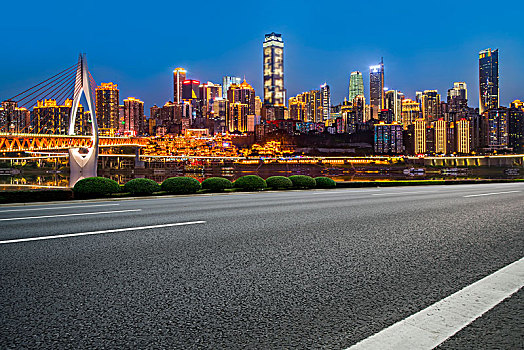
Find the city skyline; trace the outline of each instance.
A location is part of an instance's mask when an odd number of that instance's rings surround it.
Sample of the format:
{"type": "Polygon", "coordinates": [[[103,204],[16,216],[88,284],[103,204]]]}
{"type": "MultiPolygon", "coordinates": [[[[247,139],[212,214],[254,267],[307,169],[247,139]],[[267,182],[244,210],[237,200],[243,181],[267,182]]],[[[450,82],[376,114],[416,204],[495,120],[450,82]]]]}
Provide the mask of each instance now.
{"type": "MultiPolygon", "coordinates": [[[[500,49],[500,104],[506,106],[512,101],[521,97],[519,84],[524,78],[524,73],[518,63],[524,52],[522,41],[515,24],[503,22],[489,28],[477,24],[475,17],[480,10],[462,3],[438,15],[439,23],[432,32],[420,39],[416,25],[412,28],[400,23],[396,29],[400,35],[398,41],[381,39],[377,29],[370,28],[359,35],[350,35],[350,31],[335,23],[343,9],[349,9],[349,4],[338,2],[317,10],[323,12],[336,8],[331,25],[314,33],[291,15],[292,9],[304,15],[302,22],[315,14],[305,6],[297,9],[290,4],[282,5],[280,14],[269,14],[271,26],[256,23],[239,33],[220,26],[215,27],[217,40],[187,41],[182,44],[164,44],[164,24],[160,23],[157,30],[145,30],[141,35],[124,23],[121,27],[114,26],[112,34],[119,41],[115,48],[102,35],[100,40],[95,38],[104,26],[96,26],[103,20],[94,13],[94,25],[89,33],[83,29],[73,43],[61,43],[60,48],[51,41],[30,48],[21,47],[0,60],[4,68],[0,72],[0,95],[5,98],[60,69],[81,51],[87,52],[94,78],[98,82],[113,82],[121,86],[121,96],[132,96],[145,101],[146,109],[155,104],[159,105],[172,99],[172,72],[177,66],[186,68],[190,77],[197,80],[220,83],[224,75],[245,77],[262,98],[262,76],[260,38],[273,31],[282,34],[285,44],[285,85],[288,97],[316,88],[325,82],[330,84],[333,104],[339,104],[346,97],[350,72],[358,70],[364,73],[364,86],[369,87],[368,67],[383,57],[386,71],[385,87],[403,92],[407,98],[414,98],[415,91],[436,90],[442,95],[457,81],[465,81],[470,88],[470,105],[478,108],[478,52],[489,47],[500,49]],[[465,28],[459,37],[448,37],[443,34],[451,30],[444,28],[458,13],[465,28]]],[[[6,34],[6,44],[26,41],[37,32],[51,35],[56,30],[50,26],[37,27],[30,23],[34,15],[30,14],[24,26],[9,19],[0,25],[6,34]]],[[[196,36],[209,29],[206,12],[197,18],[202,24],[186,29],[182,26],[178,34],[182,38],[190,34],[196,36]]],[[[386,6],[377,17],[386,26],[393,24],[384,14],[391,9],[386,6]]],[[[401,18],[413,15],[414,10],[404,8],[401,18]]],[[[62,10],[52,7],[39,10],[41,14],[62,10]]],[[[248,9],[241,7],[231,9],[231,14],[239,14],[248,9]]],[[[353,11],[365,10],[365,5],[351,4],[353,11]]],[[[129,10],[118,4],[111,4],[110,9],[129,10]]],[[[188,13],[190,6],[182,5],[177,10],[188,13]]],[[[429,13],[424,20],[437,19],[436,14],[429,13]]],[[[412,24],[423,23],[422,19],[414,18],[412,24]]],[[[155,12],[161,19],[165,15],[155,12]]],[[[217,8],[217,15],[224,11],[217,8]]],[[[164,3],[165,10],[171,7],[164,3]]],[[[369,101],[369,90],[365,96],[369,101]]],[[[150,8],[145,14],[152,14],[150,8]]],[[[182,19],[181,24],[190,20],[182,19]]]]}

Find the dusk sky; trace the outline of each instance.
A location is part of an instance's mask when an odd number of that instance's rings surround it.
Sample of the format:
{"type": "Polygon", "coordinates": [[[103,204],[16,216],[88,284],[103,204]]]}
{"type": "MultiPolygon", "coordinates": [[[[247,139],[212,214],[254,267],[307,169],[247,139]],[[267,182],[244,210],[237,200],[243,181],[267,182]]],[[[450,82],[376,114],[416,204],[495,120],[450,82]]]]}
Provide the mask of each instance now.
{"type": "Polygon", "coordinates": [[[220,83],[224,75],[244,76],[262,98],[262,42],[266,33],[275,32],[282,34],[285,45],[285,84],[289,97],[307,90],[316,89],[326,81],[331,87],[333,104],[339,104],[347,94],[350,71],[363,71],[366,99],[369,95],[369,66],[378,63],[383,55],[385,67],[385,86],[403,91],[408,98],[414,98],[416,90],[438,89],[444,101],[448,89],[458,80],[468,83],[468,96],[471,106],[478,107],[478,51],[489,47],[499,49],[500,85],[501,105],[506,106],[515,99],[524,99],[524,30],[522,26],[524,6],[522,1],[372,1],[204,1],[135,2],[127,1],[61,2],[10,2],[2,4],[0,72],[0,99],[4,100],[74,64],[80,52],[86,52],[90,70],[97,83],[111,81],[119,85],[121,99],[132,95],[146,102],[146,116],[152,104],[162,105],[173,98],[172,72],[175,67],[187,68],[189,78],[220,83]]]}

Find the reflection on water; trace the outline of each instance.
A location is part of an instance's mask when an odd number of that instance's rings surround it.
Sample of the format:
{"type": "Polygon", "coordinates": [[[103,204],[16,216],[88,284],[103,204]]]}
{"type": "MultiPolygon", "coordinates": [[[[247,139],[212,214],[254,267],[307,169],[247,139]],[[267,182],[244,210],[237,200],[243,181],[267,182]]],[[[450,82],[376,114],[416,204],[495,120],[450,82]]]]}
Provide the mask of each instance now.
{"type": "MultiPolygon", "coordinates": [[[[522,171],[518,169],[484,168],[446,168],[442,169],[414,168],[404,168],[352,170],[333,168],[322,168],[314,167],[289,170],[277,169],[270,169],[236,170],[232,168],[215,168],[210,171],[185,171],[170,167],[146,169],[141,168],[104,171],[99,171],[99,176],[108,177],[122,184],[134,178],[147,178],[152,179],[160,183],[167,178],[175,176],[189,176],[201,181],[208,177],[217,176],[228,178],[232,181],[241,176],[251,174],[255,174],[265,178],[275,175],[289,176],[298,174],[314,176],[327,176],[332,178],[336,181],[372,181],[395,180],[426,179],[478,179],[501,178],[521,178],[522,171]]],[[[6,170],[0,177],[0,191],[47,187],[69,187],[69,174],[67,168],[59,170],[44,170],[30,169],[22,170],[20,174],[11,174],[6,170]]]]}

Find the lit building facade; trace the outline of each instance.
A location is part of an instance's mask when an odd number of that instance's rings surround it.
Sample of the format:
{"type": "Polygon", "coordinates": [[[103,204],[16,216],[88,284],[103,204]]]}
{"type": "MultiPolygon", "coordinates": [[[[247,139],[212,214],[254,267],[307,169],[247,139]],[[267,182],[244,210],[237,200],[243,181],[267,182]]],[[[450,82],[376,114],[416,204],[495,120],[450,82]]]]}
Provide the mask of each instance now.
{"type": "Polygon", "coordinates": [[[12,100],[6,100],[1,103],[0,108],[0,127],[3,127],[2,132],[9,132],[13,133],[22,132],[29,132],[30,120],[30,111],[25,108],[18,107],[17,102],[12,100]]]}
{"type": "Polygon", "coordinates": [[[434,149],[435,153],[446,154],[447,152],[447,125],[446,121],[442,119],[438,119],[434,124],[434,130],[435,134],[434,139],[435,140],[434,149]]]}
{"type": "Polygon", "coordinates": [[[414,121],[414,127],[415,131],[414,140],[415,146],[414,148],[415,154],[425,154],[426,152],[426,123],[423,119],[419,118],[414,121]]]}
{"type": "Polygon", "coordinates": [[[382,122],[375,125],[374,136],[374,148],[375,154],[400,154],[404,152],[403,137],[403,129],[402,125],[396,123],[388,124],[382,122]]]}
{"type": "Polygon", "coordinates": [[[456,129],[455,133],[456,143],[456,149],[457,153],[462,154],[470,154],[471,143],[470,128],[470,121],[464,118],[456,122],[456,129]]]}
{"type": "Polygon", "coordinates": [[[385,92],[385,101],[384,108],[391,111],[393,115],[393,121],[397,123],[402,123],[402,103],[405,97],[404,94],[399,91],[395,90],[389,90],[385,92]]]}
{"type": "Polygon", "coordinates": [[[321,99],[322,113],[322,120],[325,121],[329,119],[330,119],[331,106],[330,89],[329,85],[325,82],[320,88],[321,99]]]}
{"type": "Polygon", "coordinates": [[[236,103],[240,103],[245,104],[248,106],[247,114],[252,115],[256,115],[256,106],[255,91],[253,87],[244,80],[241,84],[234,84],[230,86],[227,92],[227,98],[230,104],[236,103]]]}
{"type": "Polygon", "coordinates": [[[487,121],[488,127],[487,144],[488,148],[493,149],[507,148],[509,144],[508,129],[508,109],[504,108],[496,108],[494,109],[489,109],[487,112],[487,121]]]}
{"type": "Polygon", "coordinates": [[[486,110],[498,108],[499,106],[499,60],[498,49],[494,50],[489,48],[479,52],[479,106],[480,114],[483,114],[486,110]]]}
{"type": "Polygon", "coordinates": [[[99,134],[113,136],[119,131],[119,92],[117,84],[110,83],[103,83],[95,89],[96,96],[95,111],[98,124],[99,134]]]}
{"type": "Polygon", "coordinates": [[[132,136],[142,135],[148,132],[148,128],[146,125],[146,121],[144,115],[144,102],[138,99],[131,97],[124,99],[123,112],[123,120],[120,129],[121,132],[126,135],[134,135],[132,136]]]}
{"type": "Polygon", "coordinates": [[[380,65],[370,66],[370,97],[371,119],[378,119],[378,114],[384,107],[384,67],[383,60],[382,58],[380,65]]]}
{"type": "Polygon", "coordinates": [[[281,34],[277,34],[273,32],[273,33],[265,35],[265,39],[263,45],[263,72],[264,94],[264,104],[269,105],[284,105],[286,100],[284,85],[284,45],[281,34]]]}
{"type": "Polygon", "coordinates": [[[421,96],[421,101],[422,117],[428,122],[432,122],[438,120],[441,116],[440,96],[437,90],[425,90],[421,96]]]}
{"type": "Polygon", "coordinates": [[[182,103],[183,98],[182,97],[182,89],[183,83],[186,79],[186,77],[187,71],[183,68],[176,68],[173,72],[173,78],[174,94],[173,101],[176,103],[182,103]]]}
{"type": "Polygon", "coordinates": [[[364,89],[363,76],[361,72],[359,71],[355,71],[350,74],[349,89],[348,100],[352,102],[354,98],[359,95],[364,95],[364,89]]]}
{"type": "Polygon", "coordinates": [[[416,120],[420,118],[420,104],[417,102],[410,99],[404,99],[402,102],[402,113],[401,111],[402,119],[402,124],[403,124],[405,128],[413,124],[416,120]]]}
{"type": "Polygon", "coordinates": [[[225,76],[223,77],[222,92],[222,96],[225,100],[227,97],[227,92],[229,88],[232,84],[237,84],[237,85],[241,84],[242,80],[240,77],[229,76],[225,76]]]}

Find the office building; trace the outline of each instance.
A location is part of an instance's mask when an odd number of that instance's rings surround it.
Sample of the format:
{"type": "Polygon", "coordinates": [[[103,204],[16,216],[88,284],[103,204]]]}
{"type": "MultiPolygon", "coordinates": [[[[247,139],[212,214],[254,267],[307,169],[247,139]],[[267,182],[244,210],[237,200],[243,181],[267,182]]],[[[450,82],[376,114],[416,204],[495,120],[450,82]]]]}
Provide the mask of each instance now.
{"type": "Polygon", "coordinates": [[[415,146],[414,148],[415,154],[425,154],[426,152],[426,123],[423,118],[419,118],[415,120],[414,119],[415,131],[414,138],[415,146]]]}
{"type": "Polygon", "coordinates": [[[399,91],[395,90],[389,90],[385,92],[385,98],[384,109],[391,111],[393,116],[393,121],[400,124],[402,123],[402,103],[405,97],[404,94],[399,91]]]}
{"type": "Polygon", "coordinates": [[[227,99],[227,92],[229,88],[232,84],[237,84],[237,85],[241,84],[242,80],[240,77],[229,76],[225,76],[223,77],[222,92],[222,97],[225,99],[227,99]]]}
{"type": "Polygon", "coordinates": [[[361,72],[359,71],[355,71],[350,74],[349,89],[348,100],[352,102],[354,98],[359,95],[364,95],[364,89],[363,76],[361,72]]]}
{"type": "Polygon", "coordinates": [[[370,66],[370,101],[371,119],[378,119],[378,114],[384,107],[384,68],[383,59],[381,59],[380,65],[370,66]]]}
{"type": "Polygon", "coordinates": [[[425,90],[420,97],[421,101],[420,101],[422,113],[422,118],[426,120],[429,123],[438,120],[441,116],[441,111],[440,113],[441,108],[440,97],[437,90],[425,90]]]}
{"type": "Polygon", "coordinates": [[[435,134],[434,137],[435,142],[434,145],[434,152],[437,153],[442,154],[446,154],[447,152],[447,124],[445,120],[441,118],[434,122],[434,130],[435,134]]]}
{"type": "Polygon", "coordinates": [[[469,120],[464,118],[456,122],[455,133],[456,145],[456,149],[457,153],[462,154],[469,154],[471,146],[471,137],[470,124],[469,120]]]}
{"type": "Polygon", "coordinates": [[[286,99],[284,85],[284,45],[281,34],[277,34],[273,32],[273,33],[265,35],[265,39],[263,45],[263,73],[264,95],[264,104],[272,106],[275,105],[279,105],[284,106],[286,99]]]}
{"type": "Polygon", "coordinates": [[[255,91],[253,87],[244,80],[241,84],[231,84],[227,92],[227,98],[230,104],[236,103],[240,103],[244,104],[248,106],[247,114],[252,115],[256,115],[256,106],[255,91]]]}
{"type": "Polygon", "coordinates": [[[503,149],[509,147],[508,126],[508,109],[504,108],[496,108],[487,110],[487,146],[490,150],[503,149]]]}
{"type": "Polygon", "coordinates": [[[417,102],[410,99],[403,99],[402,102],[402,110],[401,115],[402,123],[406,129],[409,125],[412,125],[415,121],[416,120],[420,118],[420,104],[417,102]]]}
{"type": "Polygon", "coordinates": [[[508,110],[508,117],[509,121],[508,132],[508,137],[509,147],[513,149],[514,152],[518,152],[520,153],[524,152],[524,103],[519,100],[515,100],[510,104],[510,108],[508,110]]]}
{"type": "Polygon", "coordinates": [[[495,109],[499,107],[499,74],[498,63],[499,65],[498,49],[494,50],[489,48],[479,52],[479,109],[481,114],[490,109],[495,109]]]}
{"type": "Polygon", "coordinates": [[[183,68],[176,68],[173,72],[173,79],[174,93],[173,102],[181,104],[183,99],[182,96],[183,83],[186,79],[186,77],[187,71],[183,68]]]}

